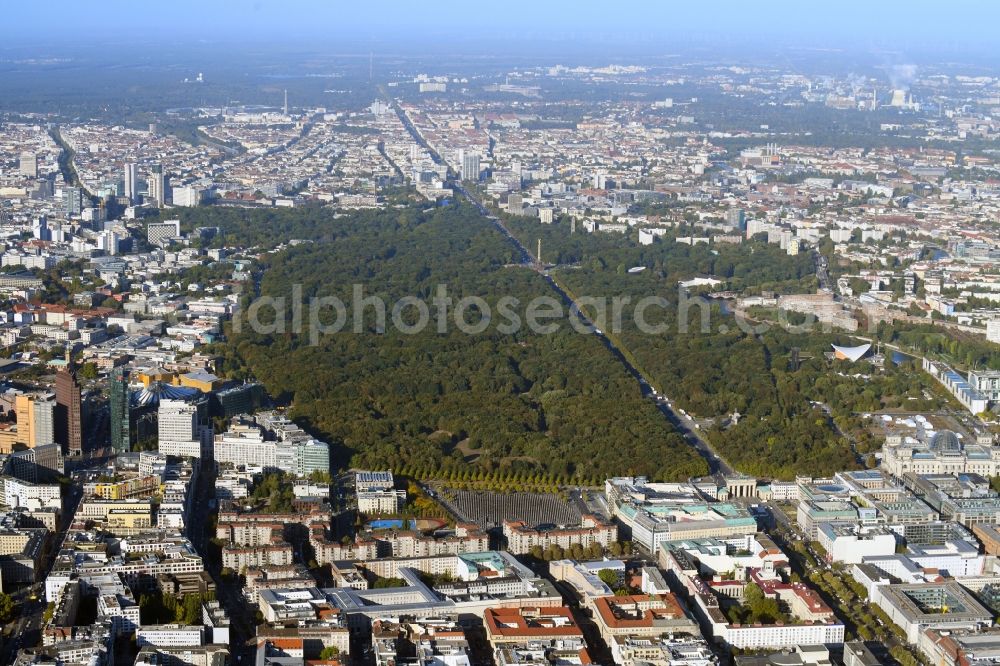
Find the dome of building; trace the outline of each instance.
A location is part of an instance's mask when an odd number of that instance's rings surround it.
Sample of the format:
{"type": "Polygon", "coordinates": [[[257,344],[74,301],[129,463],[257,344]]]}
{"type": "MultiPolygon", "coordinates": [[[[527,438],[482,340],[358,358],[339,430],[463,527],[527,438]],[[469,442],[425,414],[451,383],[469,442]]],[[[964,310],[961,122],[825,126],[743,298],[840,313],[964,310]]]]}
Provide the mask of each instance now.
{"type": "Polygon", "coordinates": [[[929,447],[931,450],[939,452],[957,452],[961,450],[961,445],[959,439],[954,432],[947,430],[941,430],[934,435],[931,439],[929,447]]]}
{"type": "Polygon", "coordinates": [[[174,386],[163,382],[155,381],[148,386],[132,394],[132,404],[137,407],[153,406],[158,405],[161,399],[189,399],[201,392],[197,388],[174,386]]]}

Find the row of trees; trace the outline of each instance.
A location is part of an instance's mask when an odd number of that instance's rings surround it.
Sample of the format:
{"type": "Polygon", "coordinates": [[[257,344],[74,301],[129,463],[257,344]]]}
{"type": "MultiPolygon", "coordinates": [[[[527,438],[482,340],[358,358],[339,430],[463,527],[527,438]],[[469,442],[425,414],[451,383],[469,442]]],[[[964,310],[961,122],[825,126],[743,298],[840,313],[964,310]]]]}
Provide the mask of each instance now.
{"type": "Polygon", "coordinates": [[[599,560],[606,556],[619,557],[630,557],[633,552],[633,545],[631,541],[617,542],[612,542],[608,548],[604,548],[601,544],[595,543],[585,547],[578,543],[572,544],[565,549],[556,544],[552,544],[545,549],[538,545],[532,547],[529,552],[530,556],[537,561],[552,561],[567,558],[580,561],[591,560],[599,560]]]}
{"type": "Polygon", "coordinates": [[[524,492],[557,493],[565,486],[594,486],[601,485],[605,479],[595,477],[587,478],[577,475],[573,476],[540,470],[522,469],[500,469],[488,470],[482,467],[470,466],[439,470],[426,466],[417,466],[405,465],[397,470],[399,475],[423,481],[432,479],[446,481],[450,487],[458,489],[497,492],[524,492]]]}
{"type": "MultiPolygon", "coordinates": [[[[806,543],[795,539],[784,544],[796,573],[791,574],[795,581],[804,579],[826,599],[830,601],[837,615],[846,625],[846,639],[875,640],[887,645],[897,643],[890,652],[899,664],[920,664],[914,653],[905,646],[905,637],[902,631],[879,607],[868,602],[867,590],[837,564],[830,569],[820,567],[809,551],[806,543]]],[[[818,552],[823,551],[817,542],[813,542],[809,545],[818,552]]]]}

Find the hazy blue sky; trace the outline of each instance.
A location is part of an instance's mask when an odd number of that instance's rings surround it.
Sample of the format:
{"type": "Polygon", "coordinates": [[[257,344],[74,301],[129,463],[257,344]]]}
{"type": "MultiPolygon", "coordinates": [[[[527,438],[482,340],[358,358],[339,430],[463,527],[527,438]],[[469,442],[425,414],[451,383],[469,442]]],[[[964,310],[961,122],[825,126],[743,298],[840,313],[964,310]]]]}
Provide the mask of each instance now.
{"type": "Polygon", "coordinates": [[[990,0],[935,2],[925,1],[837,0],[815,3],[808,0],[691,2],[618,0],[488,0],[401,0],[395,1],[287,0],[5,0],[0,37],[7,44],[58,40],[93,44],[170,38],[218,41],[253,40],[318,42],[347,45],[384,40],[405,38],[408,45],[456,39],[465,44],[544,41],[601,44],[606,46],[645,44],[667,51],[672,44],[696,42],[705,46],[724,38],[727,49],[743,43],[790,43],[820,46],[853,46],[960,51],[990,46],[1000,15],[1000,4],[990,0]]]}

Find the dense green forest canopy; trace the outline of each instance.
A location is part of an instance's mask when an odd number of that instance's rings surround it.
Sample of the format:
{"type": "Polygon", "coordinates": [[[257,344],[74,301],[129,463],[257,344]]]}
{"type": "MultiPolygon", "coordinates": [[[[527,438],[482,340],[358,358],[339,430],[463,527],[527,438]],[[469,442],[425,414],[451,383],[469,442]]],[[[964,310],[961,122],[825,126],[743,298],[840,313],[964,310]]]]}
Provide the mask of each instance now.
{"type": "MultiPolygon", "coordinates": [[[[707,466],[641,393],[636,383],[594,335],[583,335],[564,325],[554,334],[536,334],[525,328],[506,334],[493,327],[472,336],[449,324],[442,334],[434,324],[410,335],[389,324],[383,333],[376,333],[376,307],[365,308],[361,334],[350,325],[338,333],[318,335],[313,346],[308,313],[299,334],[293,331],[291,307],[284,312],[286,332],[261,333],[242,320],[226,346],[225,369],[230,376],[255,375],[277,399],[290,401],[292,416],[339,447],[338,465],[406,468],[424,473],[475,468],[486,472],[537,471],[554,477],[598,482],[609,474],[642,473],[658,479],[682,479],[707,472],[707,466]]],[[[266,257],[259,291],[266,296],[290,298],[299,284],[303,298],[336,296],[349,304],[358,285],[367,297],[377,296],[390,304],[407,295],[430,302],[440,284],[455,301],[465,296],[481,296],[492,308],[501,297],[512,296],[524,301],[553,294],[536,273],[515,264],[513,246],[470,207],[456,206],[423,210],[413,208],[335,216],[323,209],[288,213],[213,210],[188,224],[221,226],[231,243],[234,235],[248,244],[268,245],[292,238],[311,240],[266,257]]],[[[400,315],[410,324],[416,319],[411,307],[400,315]]],[[[327,324],[333,313],[328,310],[320,320],[327,324]]]]}
{"type": "MultiPolygon", "coordinates": [[[[792,289],[813,290],[816,286],[813,261],[808,253],[790,256],[776,245],[759,242],[740,244],[688,244],[672,242],[679,235],[674,229],[651,245],[638,245],[638,229],[634,228],[625,233],[586,233],[579,230],[572,234],[570,221],[561,219],[552,224],[539,224],[535,218],[505,216],[505,225],[525,246],[534,250],[541,239],[543,262],[552,265],[574,265],[595,274],[621,274],[636,266],[646,266],[647,273],[629,277],[641,282],[656,279],[656,287],[662,290],[666,285],[676,292],[676,281],[699,276],[713,276],[727,281],[729,289],[742,289],[787,291],[792,289]]],[[[612,286],[606,282],[599,287],[612,286]]]]}
{"type": "Polygon", "coordinates": [[[695,415],[715,419],[706,434],[721,455],[742,472],[787,479],[799,474],[824,475],[861,465],[860,457],[877,446],[866,435],[858,414],[886,408],[925,409],[937,407],[942,401],[939,391],[928,401],[923,390],[932,387],[923,373],[888,363],[882,372],[865,362],[854,366],[824,358],[831,344],[858,344],[856,339],[815,327],[799,331],[748,321],[742,329],[721,303],[679,289],[677,282],[701,275],[723,279],[720,289],[808,292],[814,290],[812,261],[808,254],[790,256],[773,245],[758,242],[690,246],[667,239],[642,247],[632,235],[571,233],[568,224],[539,225],[535,220],[507,218],[507,227],[529,247],[539,236],[553,258],[545,260],[569,264],[553,270],[554,278],[574,295],[612,294],[637,300],[654,293],[668,300],[670,307],[652,310],[646,322],[663,326],[665,335],[641,331],[634,318],[623,318],[621,330],[609,332],[626,357],[681,408],[695,415]],[[644,266],[647,270],[631,275],[623,267],[644,266]],[[853,447],[845,433],[851,433],[864,440],[853,447]],[[799,364],[792,363],[793,349],[798,349],[799,364]]]}
{"type": "MultiPolygon", "coordinates": [[[[594,336],[581,335],[564,324],[558,333],[501,332],[494,326],[471,336],[451,325],[438,333],[435,319],[419,334],[404,334],[391,326],[377,334],[375,307],[364,309],[360,334],[351,320],[339,333],[319,335],[313,346],[307,304],[300,332],[295,332],[289,307],[283,332],[261,333],[244,326],[225,346],[228,374],[257,376],[306,425],[339,446],[338,465],[405,468],[426,475],[470,469],[489,474],[540,473],[551,478],[598,480],[606,475],[633,472],[671,480],[705,472],[705,465],[641,395],[635,383],[594,336]]],[[[679,406],[699,417],[715,419],[705,430],[719,452],[741,471],[783,479],[859,466],[878,444],[862,425],[859,414],[886,408],[935,409],[944,402],[941,391],[911,367],[850,365],[825,359],[831,343],[856,344],[850,336],[818,330],[799,332],[772,326],[747,333],[720,302],[679,291],[678,281],[705,274],[725,281],[723,288],[750,291],[803,292],[816,288],[810,255],[789,256],[774,246],[759,242],[690,246],[667,239],[643,247],[630,235],[569,233],[568,222],[542,226],[535,220],[507,218],[508,227],[529,248],[541,237],[546,263],[557,264],[551,276],[571,294],[598,298],[662,296],[669,307],[648,310],[647,323],[664,326],[657,334],[640,330],[633,316],[624,316],[620,330],[604,329],[624,354],[679,406]],[[642,273],[628,274],[632,266],[647,267],[642,273]],[[687,300],[687,329],[680,325],[687,300]]],[[[267,249],[294,239],[304,241],[262,257],[261,294],[289,299],[300,288],[301,298],[336,296],[350,307],[357,288],[390,306],[405,295],[430,303],[442,285],[453,302],[468,296],[482,297],[494,313],[500,298],[514,296],[523,303],[551,293],[537,274],[518,265],[513,247],[470,207],[426,208],[406,207],[339,215],[321,207],[289,210],[195,209],[184,213],[184,226],[220,226],[224,243],[267,249]]],[[[882,336],[942,346],[938,331],[880,332],[882,336]]],[[[417,315],[411,307],[400,314],[407,324],[417,315]]],[[[474,322],[480,314],[472,307],[466,319],[474,322]]],[[[970,348],[940,348],[966,355],[970,348]]]]}

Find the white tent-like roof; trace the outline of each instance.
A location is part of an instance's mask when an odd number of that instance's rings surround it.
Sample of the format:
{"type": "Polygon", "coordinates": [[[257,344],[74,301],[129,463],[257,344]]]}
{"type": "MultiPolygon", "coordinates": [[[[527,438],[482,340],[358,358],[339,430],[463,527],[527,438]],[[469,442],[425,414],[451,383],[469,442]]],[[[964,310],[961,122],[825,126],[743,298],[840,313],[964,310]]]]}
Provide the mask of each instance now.
{"type": "Polygon", "coordinates": [[[853,347],[847,347],[835,345],[831,345],[835,353],[836,358],[850,360],[851,362],[855,362],[864,356],[871,348],[870,342],[865,344],[853,347]]]}

